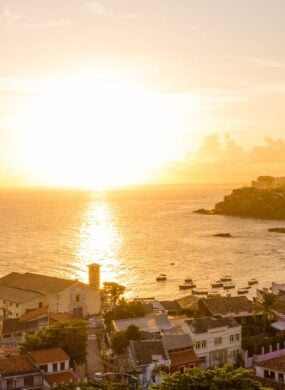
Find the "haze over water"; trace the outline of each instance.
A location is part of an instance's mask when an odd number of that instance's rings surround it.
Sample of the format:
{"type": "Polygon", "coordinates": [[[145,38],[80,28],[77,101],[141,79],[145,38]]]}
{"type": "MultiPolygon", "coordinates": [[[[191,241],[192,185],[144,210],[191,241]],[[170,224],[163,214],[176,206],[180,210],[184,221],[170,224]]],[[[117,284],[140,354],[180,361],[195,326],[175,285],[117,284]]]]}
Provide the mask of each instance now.
{"type": "Polygon", "coordinates": [[[179,190],[167,189],[160,191],[149,190],[139,191],[120,191],[112,193],[98,193],[74,191],[49,190],[29,191],[9,190],[0,192],[0,236],[1,276],[13,271],[41,273],[59,277],[74,278],[87,282],[87,265],[93,261],[102,264],[102,282],[114,280],[127,286],[127,296],[154,296],[158,298],[170,299],[189,294],[189,291],[179,292],[178,285],[182,283],[185,277],[192,277],[199,287],[209,287],[210,283],[226,274],[232,275],[237,288],[246,286],[248,278],[258,278],[260,287],[270,286],[271,281],[285,281],[285,235],[267,232],[269,227],[284,226],[281,221],[268,221],[220,216],[212,216],[193,214],[193,210],[203,207],[210,208],[226,194],[230,192],[230,189],[189,189],[181,187],[179,190]],[[235,237],[231,239],[213,237],[214,233],[229,232],[235,237]],[[166,273],[168,278],[167,282],[159,283],[155,279],[159,273],[166,273]]]}

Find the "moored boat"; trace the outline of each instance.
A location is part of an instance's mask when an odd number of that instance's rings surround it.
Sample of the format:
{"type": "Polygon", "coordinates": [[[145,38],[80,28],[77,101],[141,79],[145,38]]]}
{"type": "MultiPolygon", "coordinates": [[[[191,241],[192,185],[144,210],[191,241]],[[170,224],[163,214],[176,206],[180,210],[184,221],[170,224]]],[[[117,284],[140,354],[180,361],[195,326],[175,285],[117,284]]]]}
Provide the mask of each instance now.
{"type": "Polygon", "coordinates": [[[223,286],[223,282],[220,280],[217,281],[213,283],[211,283],[211,287],[214,288],[224,287],[223,286]]]}
{"type": "Polygon", "coordinates": [[[251,278],[253,279],[248,280],[248,285],[253,285],[258,283],[258,280],[254,278],[251,278]]]}
{"type": "Polygon", "coordinates": [[[231,282],[232,281],[232,277],[227,275],[227,276],[220,277],[222,278],[220,280],[223,282],[231,282]]]}
{"type": "Polygon", "coordinates": [[[193,289],[192,292],[193,295],[208,295],[208,290],[206,289],[193,289]]]}
{"type": "Polygon", "coordinates": [[[227,290],[230,289],[234,289],[235,287],[236,286],[232,283],[224,283],[223,286],[223,288],[227,290]]]}
{"type": "Polygon", "coordinates": [[[167,279],[167,278],[166,274],[160,274],[160,275],[156,277],[156,281],[166,281],[167,279]]]}
{"type": "Polygon", "coordinates": [[[179,285],[179,289],[182,290],[191,289],[194,287],[190,284],[182,284],[184,285],[179,285]]]}
{"type": "Polygon", "coordinates": [[[249,292],[248,288],[239,288],[237,292],[237,294],[242,295],[243,294],[247,294],[249,292]]]}
{"type": "Polygon", "coordinates": [[[188,278],[185,278],[184,282],[187,283],[192,283],[193,282],[192,278],[186,277],[188,278]]]}

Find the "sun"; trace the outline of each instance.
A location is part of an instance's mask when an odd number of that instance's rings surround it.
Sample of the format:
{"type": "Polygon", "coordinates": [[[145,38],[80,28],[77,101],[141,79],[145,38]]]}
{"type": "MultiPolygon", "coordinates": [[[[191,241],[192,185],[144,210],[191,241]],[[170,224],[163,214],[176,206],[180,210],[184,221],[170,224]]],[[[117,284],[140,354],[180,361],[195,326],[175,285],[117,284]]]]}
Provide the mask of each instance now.
{"type": "Polygon", "coordinates": [[[166,160],[167,144],[166,130],[167,125],[163,110],[153,95],[142,85],[132,80],[116,78],[111,75],[101,75],[96,77],[88,75],[79,75],[48,83],[42,92],[31,98],[27,107],[25,120],[27,133],[30,137],[29,148],[26,158],[26,167],[33,170],[33,174],[38,180],[48,185],[97,188],[106,188],[141,183],[148,179],[151,172],[158,168],[166,160]]]}

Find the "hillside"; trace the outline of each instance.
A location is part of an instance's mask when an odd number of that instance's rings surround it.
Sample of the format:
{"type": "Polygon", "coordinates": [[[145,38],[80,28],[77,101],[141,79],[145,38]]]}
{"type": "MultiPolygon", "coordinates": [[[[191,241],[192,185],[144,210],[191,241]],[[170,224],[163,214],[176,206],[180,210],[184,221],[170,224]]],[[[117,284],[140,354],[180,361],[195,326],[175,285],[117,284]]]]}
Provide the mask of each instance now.
{"type": "Polygon", "coordinates": [[[214,214],[221,214],[225,215],[249,217],[265,219],[285,220],[285,190],[262,190],[249,187],[245,187],[233,190],[231,194],[225,197],[224,200],[216,204],[214,210],[213,209],[214,214]]]}

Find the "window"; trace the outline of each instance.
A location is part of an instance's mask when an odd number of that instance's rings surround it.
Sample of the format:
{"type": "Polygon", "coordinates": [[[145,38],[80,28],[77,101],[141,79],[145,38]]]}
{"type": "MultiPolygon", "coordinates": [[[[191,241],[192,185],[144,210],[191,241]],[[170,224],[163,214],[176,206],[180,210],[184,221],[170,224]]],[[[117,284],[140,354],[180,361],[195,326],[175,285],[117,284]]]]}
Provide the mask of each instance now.
{"type": "Polygon", "coordinates": [[[78,293],[76,296],[76,302],[80,302],[80,295],[78,293]]]}
{"type": "Polygon", "coordinates": [[[42,308],[43,307],[43,303],[41,302],[39,302],[38,306],[39,304],[39,308],[42,308]]]}
{"type": "Polygon", "coordinates": [[[57,370],[57,363],[53,363],[53,372],[56,372],[57,370]]]}
{"type": "Polygon", "coordinates": [[[192,362],[191,365],[190,363],[188,367],[190,368],[194,368],[195,366],[194,362],[193,364],[192,362]]]}
{"type": "Polygon", "coordinates": [[[196,349],[200,349],[201,347],[201,343],[200,342],[196,342],[196,349]]]}
{"type": "Polygon", "coordinates": [[[27,386],[33,386],[34,384],[34,376],[27,376],[25,377],[24,378],[24,385],[27,386]]]}
{"type": "Polygon", "coordinates": [[[201,346],[202,348],[206,348],[207,343],[206,340],[202,340],[201,342],[201,346]]]}
{"type": "Polygon", "coordinates": [[[61,362],[60,365],[60,370],[65,370],[65,362],[61,362]]]}
{"type": "Polygon", "coordinates": [[[235,334],[235,340],[238,341],[240,340],[240,334],[235,334]]]}
{"type": "Polygon", "coordinates": [[[206,356],[202,356],[199,358],[201,363],[204,364],[206,364],[206,356]]]}
{"type": "Polygon", "coordinates": [[[278,375],[278,381],[283,383],[284,381],[284,374],[279,372],[278,375]]]}
{"type": "Polygon", "coordinates": [[[16,305],[17,309],[19,306],[19,304],[17,302],[16,305]]]}
{"type": "Polygon", "coordinates": [[[16,388],[16,379],[14,378],[10,378],[12,379],[8,379],[7,382],[7,388],[10,389],[16,388]]]}
{"type": "Polygon", "coordinates": [[[215,345],[219,345],[222,344],[222,338],[220,337],[217,338],[216,337],[214,341],[215,345]]]}
{"type": "Polygon", "coordinates": [[[48,365],[40,365],[39,367],[42,371],[47,372],[48,370],[48,365]]]}
{"type": "Polygon", "coordinates": [[[185,368],[184,364],[183,366],[179,366],[179,370],[181,374],[184,374],[185,368]]]}
{"type": "Polygon", "coordinates": [[[234,342],[234,335],[230,335],[230,342],[234,342]]]}

